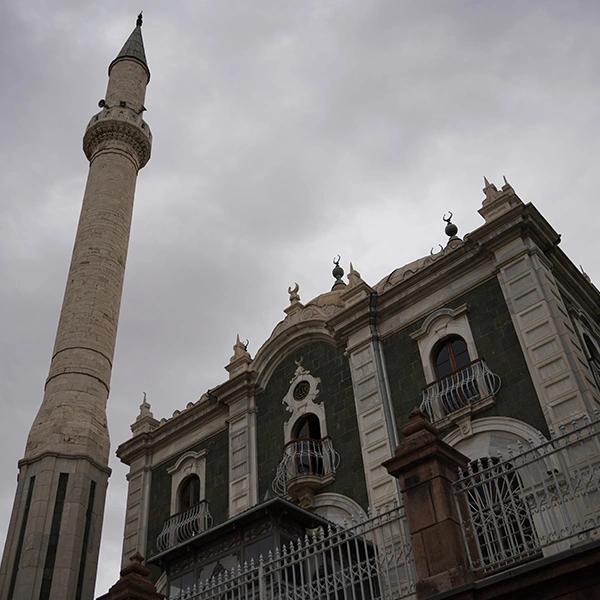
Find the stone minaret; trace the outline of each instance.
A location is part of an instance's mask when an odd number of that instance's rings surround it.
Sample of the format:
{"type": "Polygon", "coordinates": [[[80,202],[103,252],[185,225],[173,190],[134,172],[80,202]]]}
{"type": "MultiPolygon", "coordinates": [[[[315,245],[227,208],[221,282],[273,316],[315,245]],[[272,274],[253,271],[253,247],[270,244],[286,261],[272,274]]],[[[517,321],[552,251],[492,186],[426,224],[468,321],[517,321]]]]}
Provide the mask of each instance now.
{"type": "Polygon", "coordinates": [[[43,400],[28,437],[24,457],[19,463],[18,484],[0,571],[0,600],[89,600],[93,598],[108,476],[109,442],[106,414],[137,174],[150,158],[151,133],[143,118],[145,91],[150,77],[143,46],[140,15],[134,30],[108,70],[109,80],[105,99],[100,101],[101,111],[92,118],[84,135],[83,148],[90,165],[64,298],[43,400]]]}

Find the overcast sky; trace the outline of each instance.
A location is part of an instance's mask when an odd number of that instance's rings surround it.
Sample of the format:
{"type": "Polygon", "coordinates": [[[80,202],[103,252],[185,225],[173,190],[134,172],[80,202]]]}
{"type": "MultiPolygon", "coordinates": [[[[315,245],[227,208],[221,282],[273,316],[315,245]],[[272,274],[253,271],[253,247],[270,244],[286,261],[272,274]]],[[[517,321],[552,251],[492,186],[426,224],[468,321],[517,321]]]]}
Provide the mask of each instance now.
{"type": "MultiPolygon", "coordinates": [[[[106,91],[107,67],[131,31],[139,8],[144,7],[144,41],[152,77],[147,95],[147,119],[154,133],[153,157],[139,176],[108,416],[113,449],[128,436],[144,390],[157,418],[168,416],[224,380],[236,333],[249,340],[252,355],[283,316],[288,286],[297,280],[303,302],[332,287],[331,258],[339,253],[346,271],[350,260],[371,285],[398,266],[419,257],[444,240],[442,214],[452,209],[461,235],[479,226],[483,175],[501,184],[504,173],[523,200],[533,202],[563,236],[562,249],[598,283],[600,104],[600,2],[519,2],[289,1],[70,1],[0,2],[0,196],[1,360],[0,543],[4,540],[14,494],[17,461],[23,454],[26,435],[42,397],[87,171],[81,146],[84,127],[106,91]]],[[[126,491],[125,468],[113,458],[97,587],[103,593],[118,577],[126,491]]]]}

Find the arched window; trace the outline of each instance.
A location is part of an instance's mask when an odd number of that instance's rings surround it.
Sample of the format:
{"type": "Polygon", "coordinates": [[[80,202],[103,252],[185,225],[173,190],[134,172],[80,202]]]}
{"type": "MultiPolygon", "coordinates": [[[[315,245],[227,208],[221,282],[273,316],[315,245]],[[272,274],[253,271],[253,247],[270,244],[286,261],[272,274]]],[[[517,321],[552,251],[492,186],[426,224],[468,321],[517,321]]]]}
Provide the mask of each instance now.
{"type": "Polygon", "coordinates": [[[196,475],[191,475],[184,479],[179,488],[179,511],[183,512],[188,510],[200,502],[200,478],[196,475]]]}
{"type": "Polygon", "coordinates": [[[292,429],[292,440],[299,440],[304,439],[321,440],[321,430],[319,418],[314,413],[307,413],[299,418],[292,429]]]}
{"type": "Polygon", "coordinates": [[[299,418],[292,429],[292,440],[290,444],[294,450],[295,460],[295,467],[298,475],[323,475],[323,451],[321,439],[321,431],[319,418],[315,414],[307,413],[299,418]]]}
{"type": "Polygon", "coordinates": [[[496,457],[484,457],[470,462],[468,468],[462,469],[459,477],[468,511],[468,530],[477,546],[476,559],[480,567],[491,571],[507,561],[514,562],[537,553],[539,549],[539,544],[528,506],[523,497],[523,485],[519,474],[510,462],[502,461],[496,457]]]}
{"type": "Polygon", "coordinates": [[[437,379],[442,379],[457,371],[463,369],[469,365],[471,361],[465,340],[458,336],[453,336],[442,339],[434,348],[433,353],[433,363],[437,379]]]}

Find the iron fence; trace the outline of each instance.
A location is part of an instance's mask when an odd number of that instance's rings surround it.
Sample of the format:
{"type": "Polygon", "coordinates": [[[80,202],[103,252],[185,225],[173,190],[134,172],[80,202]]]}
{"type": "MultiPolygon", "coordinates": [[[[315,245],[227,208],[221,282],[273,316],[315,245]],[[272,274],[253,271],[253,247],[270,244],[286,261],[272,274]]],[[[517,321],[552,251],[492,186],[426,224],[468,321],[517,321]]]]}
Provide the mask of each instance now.
{"type": "Polygon", "coordinates": [[[316,528],[303,538],[268,552],[267,557],[263,556],[206,580],[197,582],[193,587],[170,596],[171,600],[395,600],[414,597],[415,585],[414,563],[411,547],[405,529],[404,509],[395,504],[375,511],[370,511],[367,519],[359,523],[340,526],[331,524],[326,528],[316,528]]]}
{"type": "Polygon", "coordinates": [[[581,418],[561,427],[558,432],[552,432],[550,441],[532,441],[509,450],[506,455],[484,458],[473,461],[464,469],[459,469],[458,479],[454,485],[455,497],[463,529],[466,548],[472,569],[486,573],[494,572],[537,557],[547,556],[600,538],[600,414],[593,419],[581,418]]]}

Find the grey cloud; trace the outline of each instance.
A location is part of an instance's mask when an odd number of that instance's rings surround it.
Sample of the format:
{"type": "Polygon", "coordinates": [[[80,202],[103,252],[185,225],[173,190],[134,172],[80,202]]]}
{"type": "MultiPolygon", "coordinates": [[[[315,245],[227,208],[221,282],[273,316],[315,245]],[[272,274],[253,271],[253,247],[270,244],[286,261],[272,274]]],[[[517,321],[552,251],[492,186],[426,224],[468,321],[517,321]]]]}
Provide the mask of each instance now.
{"type": "MultiPolygon", "coordinates": [[[[600,9],[596,2],[282,2],[190,2],[146,2],[144,36],[152,75],[146,103],[154,138],[153,157],[139,179],[109,411],[113,448],[127,437],[144,390],[157,417],[167,416],[222,380],[236,332],[249,339],[253,354],[283,315],[288,285],[298,280],[304,301],[331,287],[331,257],[340,252],[346,269],[350,259],[372,284],[394,268],[424,254],[444,239],[441,213],[453,209],[462,234],[478,226],[483,174],[499,182],[505,173],[525,201],[533,201],[563,236],[563,249],[598,282],[600,265],[592,248],[599,234],[596,184],[600,137],[600,90],[596,71],[600,9]]],[[[0,505],[7,516],[12,505],[17,461],[39,402],[48,366],[86,174],[86,162],[80,148],[83,130],[105,90],[107,66],[131,30],[140,3],[110,0],[99,3],[30,1],[0,7],[0,108],[2,112],[0,258],[2,317],[0,393],[3,405],[0,505]]],[[[117,577],[126,488],[124,467],[114,458],[97,588],[102,593],[117,577]]],[[[0,540],[6,533],[7,519],[0,523],[0,540]]]]}

